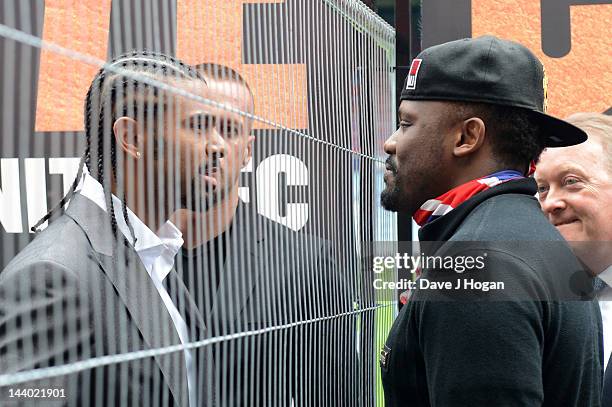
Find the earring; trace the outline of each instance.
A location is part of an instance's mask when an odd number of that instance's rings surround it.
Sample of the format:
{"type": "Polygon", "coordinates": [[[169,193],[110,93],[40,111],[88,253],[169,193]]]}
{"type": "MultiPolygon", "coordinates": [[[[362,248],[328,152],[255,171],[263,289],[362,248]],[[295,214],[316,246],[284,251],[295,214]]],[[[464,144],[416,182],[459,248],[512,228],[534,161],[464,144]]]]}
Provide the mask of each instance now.
{"type": "Polygon", "coordinates": [[[142,156],[141,155],[140,151],[138,151],[136,152],[136,156],[138,159],[142,156]]]}

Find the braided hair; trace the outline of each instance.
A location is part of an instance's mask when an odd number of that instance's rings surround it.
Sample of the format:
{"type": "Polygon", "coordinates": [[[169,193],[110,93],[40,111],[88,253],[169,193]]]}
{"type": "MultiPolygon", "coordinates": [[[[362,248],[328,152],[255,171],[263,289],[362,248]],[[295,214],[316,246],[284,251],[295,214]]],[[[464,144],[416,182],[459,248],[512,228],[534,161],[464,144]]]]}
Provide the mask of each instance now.
{"type": "MultiPolygon", "coordinates": [[[[91,175],[102,185],[113,233],[117,238],[117,224],[111,192],[112,181],[116,182],[118,177],[116,140],[113,133],[113,125],[118,118],[122,116],[155,118],[156,113],[155,102],[159,94],[158,88],[150,84],[133,79],[132,75],[126,76],[124,72],[142,74],[156,79],[177,78],[205,80],[194,68],[177,59],[157,52],[141,51],[133,51],[121,55],[110,62],[108,66],[99,70],[87,92],[84,107],[84,118],[86,146],[80,161],[76,178],[66,194],[57,205],[32,227],[32,231],[36,232],[38,227],[53,216],[59,210],[63,210],[64,206],[74,194],[83,174],[85,164],[91,175]],[[136,100],[142,96],[148,103],[136,100]]],[[[124,192],[122,199],[122,215],[130,231],[133,246],[136,242],[133,227],[129,221],[124,192]]]]}

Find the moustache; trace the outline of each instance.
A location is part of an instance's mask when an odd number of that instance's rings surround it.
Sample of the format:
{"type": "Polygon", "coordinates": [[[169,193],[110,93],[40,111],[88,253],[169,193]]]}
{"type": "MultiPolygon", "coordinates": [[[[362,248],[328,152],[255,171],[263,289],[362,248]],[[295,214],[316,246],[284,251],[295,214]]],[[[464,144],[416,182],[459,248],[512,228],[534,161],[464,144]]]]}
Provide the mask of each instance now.
{"type": "Polygon", "coordinates": [[[209,175],[214,172],[216,172],[219,166],[220,162],[219,163],[219,158],[217,155],[213,155],[210,159],[208,159],[201,164],[198,170],[198,173],[202,175],[209,175]]]}
{"type": "Polygon", "coordinates": [[[386,169],[389,170],[395,174],[397,173],[397,166],[393,156],[388,156],[388,157],[385,162],[386,166],[386,169]]]}

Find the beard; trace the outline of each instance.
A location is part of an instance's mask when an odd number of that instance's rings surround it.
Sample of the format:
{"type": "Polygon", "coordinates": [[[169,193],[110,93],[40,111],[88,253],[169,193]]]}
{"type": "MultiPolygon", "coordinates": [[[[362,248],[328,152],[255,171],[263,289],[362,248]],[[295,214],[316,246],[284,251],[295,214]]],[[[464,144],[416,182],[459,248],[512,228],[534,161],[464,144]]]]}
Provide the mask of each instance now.
{"type": "Polygon", "coordinates": [[[189,184],[190,194],[184,191],[181,196],[181,204],[184,209],[188,209],[195,212],[204,213],[218,206],[234,195],[238,186],[240,173],[230,174],[222,171],[215,188],[209,184],[202,181],[199,174],[189,184]]]}
{"type": "Polygon", "coordinates": [[[207,185],[202,184],[199,179],[193,179],[189,188],[191,192],[189,195],[186,190],[181,197],[181,204],[183,208],[196,212],[204,213],[213,208],[223,201],[226,195],[225,186],[221,185],[216,188],[213,188],[207,185]]]}
{"type": "Polygon", "coordinates": [[[224,199],[227,185],[222,182],[220,182],[214,187],[201,180],[201,175],[211,175],[210,171],[214,171],[220,167],[219,157],[216,154],[211,156],[208,160],[201,162],[196,172],[188,186],[188,190],[182,192],[181,203],[184,208],[195,212],[204,213],[218,205],[224,199]]]}
{"type": "Polygon", "coordinates": [[[381,192],[380,201],[381,205],[385,210],[396,212],[400,210],[401,192],[399,188],[402,181],[398,175],[397,166],[395,162],[392,158],[392,156],[389,156],[386,161],[386,167],[392,172],[393,176],[393,185],[387,185],[385,189],[381,192]]]}
{"type": "Polygon", "coordinates": [[[400,194],[401,192],[396,184],[392,187],[388,187],[381,193],[380,200],[382,207],[386,210],[394,212],[398,212],[400,209],[399,203],[400,201],[400,194]]]}

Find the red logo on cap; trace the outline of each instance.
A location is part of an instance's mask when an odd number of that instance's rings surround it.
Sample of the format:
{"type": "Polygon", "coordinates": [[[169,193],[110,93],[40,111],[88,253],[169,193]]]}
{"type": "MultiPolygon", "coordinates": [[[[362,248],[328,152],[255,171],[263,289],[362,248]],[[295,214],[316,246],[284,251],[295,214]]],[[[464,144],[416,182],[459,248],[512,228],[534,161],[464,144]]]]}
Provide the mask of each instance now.
{"type": "Polygon", "coordinates": [[[416,84],[418,72],[419,72],[422,61],[422,59],[414,59],[412,62],[410,69],[409,74],[407,78],[407,82],[406,89],[408,90],[412,90],[416,89],[416,84]]]}

